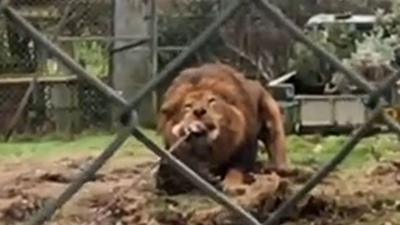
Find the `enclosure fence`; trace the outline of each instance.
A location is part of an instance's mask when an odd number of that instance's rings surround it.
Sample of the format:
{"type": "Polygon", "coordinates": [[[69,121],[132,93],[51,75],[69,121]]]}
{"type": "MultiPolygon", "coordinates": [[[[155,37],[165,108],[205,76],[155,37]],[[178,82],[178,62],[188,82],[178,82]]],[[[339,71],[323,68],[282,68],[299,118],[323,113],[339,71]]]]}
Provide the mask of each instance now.
{"type": "MultiPolygon", "coordinates": [[[[20,29],[30,35],[35,42],[46,48],[49,53],[71,70],[75,74],[95,87],[115,105],[123,109],[120,119],[122,126],[115,139],[93,163],[84,171],[53,201],[49,202],[27,221],[26,225],[39,225],[52,218],[56,210],[60,208],[77,193],[80,189],[103,165],[114,154],[130,135],[132,135],[150,149],[155,154],[169,163],[180,173],[215,201],[223,205],[234,213],[240,215],[243,220],[243,224],[260,225],[260,224],[271,225],[275,224],[299,201],[318,184],[348,156],[357,144],[364,136],[375,120],[381,116],[392,131],[400,134],[400,125],[392,118],[386,115],[382,111],[385,99],[381,98],[382,91],[394,83],[400,77],[398,72],[385,81],[378,87],[373,86],[357,74],[340,63],[338,59],[312,42],[276,7],[267,0],[233,0],[214,22],[209,25],[198,37],[193,40],[189,47],[184,50],[159,73],[155,75],[152,80],[143,87],[133,99],[127,100],[121,97],[118,93],[95,77],[91,75],[67,54],[40,32],[22,16],[18,11],[3,0],[0,7],[5,16],[10,20],[20,29]],[[138,105],[142,99],[164,81],[172,76],[172,71],[182,64],[184,60],[195,52],[217,31],[219,27],[232,17],[238,9],[246,4],[255,4],[265,15],[265,19],[270,19],[285,28],[292,36],[312,50],[320,57],[328,61],[339,70],[343,72],[348,78],[360,87],[369,92],[369,98],[365,103],[366,107],[373,109],[372,115],[366,123],[355,131],[335,157],[310,178],[302,188],[285,202],[264,222],[257,221],[252,215],[236,204],[203,179],[187,166],[165,150],[158,146],[137,128],[136,122],[131,113],[138,105]]],[[[151,4],[155,5],[155,0],[151,4]]]]}
{"type": "MultiPolygon", "coordinates": [[[[42,135],[52,133],[66,134],[70,135],[86,129],[97,128],[109,129],[111,125],[111,109],[109,101],[93,86],[75,76],[70,71],[51,56],[44,47],[33,41],[29,35],[13,25],[11,21],[1,14],[0,26],[0,133],[5,133],[6,141],[15,131],[26,135],[37,134],[42,135]],[[33,83],[33,90],[26,88],[33,83]],[[18,106],[14,103],[21,102],[18,106]]],[[[66,2],[58,0],[46,1],[19,0],[21,1],[10,1],[9,4],[34,26],[61,48],[81,65],[104,82],[110,84],[111,70],[111,55],[109,49],[113,41],[123,39],[113,35],[113,7],[114,1],[104,0],[75,0],[66,2]]],[[[124,37],[125,42],[136,37],[124,37]]]]}

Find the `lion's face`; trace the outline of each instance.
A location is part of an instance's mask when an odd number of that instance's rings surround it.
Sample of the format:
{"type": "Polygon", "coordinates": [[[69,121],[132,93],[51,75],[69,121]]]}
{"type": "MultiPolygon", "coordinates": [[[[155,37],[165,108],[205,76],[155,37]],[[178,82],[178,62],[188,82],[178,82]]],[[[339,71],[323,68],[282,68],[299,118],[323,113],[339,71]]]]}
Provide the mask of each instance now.
{"type": "Polygon", "coordinates": [[[220,133],[220,126],[223,122],[224,116],[224,110],[226,110],[226,104],[223,99],[209,91],[195,91],[189,93],[185,96],[183,96],[182,104],[178,113],[180,114],[180,121],[172,127],[172,133],[179,137],[186,135],[190,132],[196,134],[203,134],[207,135],[208,141],[212,142],[217,139],[220,133]]]}
{"type": "MultiPolygon", "coordinates": [[[[177,106],[173,107],[166,103],[175,110],[169,112],[170,116],[164,130],[167,140],[170,144],[179,138],[191,133],[201,136],[201,144],[196,147],[192,147],[190,151],[196,155],[209,155],[205,158],[209,158],[216,162],[222,162],[227,160],[231,154],[229,151],[235,151],[237,147],[244,139],[244,128],[246,123],[244,115],[236,106],[230,103],[222,97],[210,90],[198,89],[186,93],[185,95],[181,97],[177,106]]],[[[182,154],[182,149],[175,153],[182,154]]],[[[167,109],[164,113],[168,113],[167,109]]]]}
{"type": "Polygon", "coordinates": [[[235,106],[222,97],[211,90],[206,90],[202,88],[189,91],[172,102],[175,103],[166,102],[162,109],[166,122],[164,129],[165,134],[172,134],[174,137],[168,135],[170,140],[174,139],[185,136],[189,133],[202,134],[206,136],[207,143],[214,148],[219,148],[226,145],[232,146],[232,147],[242,141],[244,137],[244,129],[246,122],[243,113],[235,106]]]}

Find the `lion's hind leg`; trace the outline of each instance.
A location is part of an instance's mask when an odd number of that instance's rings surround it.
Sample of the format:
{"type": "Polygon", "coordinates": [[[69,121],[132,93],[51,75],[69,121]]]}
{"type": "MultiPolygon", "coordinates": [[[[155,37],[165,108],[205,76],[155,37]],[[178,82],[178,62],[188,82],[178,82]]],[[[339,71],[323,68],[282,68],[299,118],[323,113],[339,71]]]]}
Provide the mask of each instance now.
{"type": "Polygon", "coordinates": [[[271,165],[271,169],[275,170],[279,173],[289,172],[289,159],[287,155],[287,149],[286,136],[284,126],[284,119],[281,107],[269,93],[263,90],[263,93],[259,102],[260,116],[263,126],[260,132],[259,137],[264,144],[267,149],[270,160],[271,165]]]}

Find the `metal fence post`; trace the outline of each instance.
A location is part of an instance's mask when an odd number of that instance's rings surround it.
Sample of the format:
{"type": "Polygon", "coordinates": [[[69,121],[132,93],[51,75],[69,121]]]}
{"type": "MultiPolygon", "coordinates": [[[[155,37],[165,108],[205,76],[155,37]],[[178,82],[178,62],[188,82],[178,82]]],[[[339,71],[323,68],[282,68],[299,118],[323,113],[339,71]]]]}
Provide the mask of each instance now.
{"type": "Polygon", "coordinates": [[[166,79],[171,76],[172,71],[173,71],[183,63],[185,59],[186,59],[201,47],[217,29],[229,19],[233,16],[236,11],[241,5],[243,2],[243,0],[233,0],[228,6],[215,21],[211,24],[196,38],[191,42],[190,46],[177,56],[176,58],[166,65],[164,69],[159,73],[138,92],[136,96],[129,101],[128,105],[125,109],[121,115],[121,120],[122,124],[126,124],[130,121],[130,116],[129,112],[133,109],[137,107],[140,102],[149,92],[155,88],[162,82],[166,79]]]}

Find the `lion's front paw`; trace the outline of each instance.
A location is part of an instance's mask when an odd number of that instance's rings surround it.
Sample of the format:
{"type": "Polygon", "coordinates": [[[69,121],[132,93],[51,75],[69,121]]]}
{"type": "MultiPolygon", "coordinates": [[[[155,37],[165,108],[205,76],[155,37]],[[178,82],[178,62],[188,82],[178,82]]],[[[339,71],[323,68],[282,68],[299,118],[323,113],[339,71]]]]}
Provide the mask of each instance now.
{"type": "Polygon", "coordinates": [[[264,167],[264,172],[276,172],[278,175],[283,176],[290,176],[295,174],[296,172],[295,168],[292,167],[286,164],[270,164],[264,167]]]}
{"type": "Polygon", "coordinates": [[[224,183],[223,181],[222,186],[222,191],[226,193],[227,194],[234,196],[238,196],[243,195],[247,192],[248,186],[249,185],[241,184],[234,184],[224,183]]]}
{"type": "Polygon", "coordinates": [[[222,182],[222,187],[224,192],[231,195],[241,195],[245,193],[247,189],[248,185],[245,184],[244,179],[244,175],[242,171],[235,169],[231,169],[227,174],[222,182]]]}

